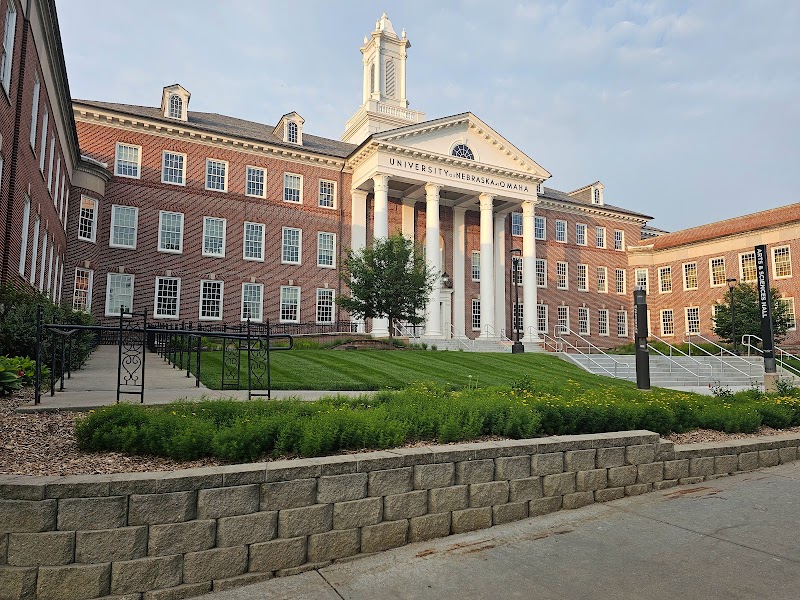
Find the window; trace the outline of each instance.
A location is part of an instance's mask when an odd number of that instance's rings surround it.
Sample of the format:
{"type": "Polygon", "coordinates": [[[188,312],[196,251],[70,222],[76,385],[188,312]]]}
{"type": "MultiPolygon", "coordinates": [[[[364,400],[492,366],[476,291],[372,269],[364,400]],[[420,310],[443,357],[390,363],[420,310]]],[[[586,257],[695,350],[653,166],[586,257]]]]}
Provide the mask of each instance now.
{"type": "Polygon", "coordinates": [[[588,265],[584,264],[577,264],[577,287],[578,291],[588,291],[588,265]]]}
{"type": "Polygon", "coordinates": [[[562,290],[568,289],[568,263],[559,261],[557,264],[557,288],[562,290]]]}
{"type": "Polygon", "coordinates": [[[473,331],[480,331],[481,327],[481,322],[480,299],[472,299],[471,327],[473,331]]]}
{"type": "Polygon", "coordinates": [[[546,217],[534,216],[534,236],[536,240],[546,240],[546,217]]]}
{"type": "Polygon", "coordinates": [[[13,60],[13,51],[15,39],[16,23],[16,10],[13,2],[9,2],[7,8],[3,40],[2,55],[0,58],[0,80],[7,94],[10,94],[11,73],[13,60]]]}
{"type": "Polygon", "coordinates": [[[66,195],[64,198],[64,205],[63,222],[63,226],[66,234],[67,228],[68,213],[69,201],[69,193],[70,191],[67,187],[66,191],[66,195]]]}
{"type": "Polygon", "coordinates": [[[159,218],[159,240],[158,251],[174,253],[181,253],[182,249],[183,213],[179,213],[164,211],[160,211],[159,218]]]}
{"type": "Polygon", "coordinates": [[[65,218],[66,200],[66,196],[67,192],[66,187],[67,172],[65,168],[64,176],[62,177],[61,188],[60,202],[59,209],[59,218],[63,221],[65,218]]]}
{"type": "Polygon", "coordinates": [[[726,281],[726,276],[725,261],[724,257],[710,258],[710,264],[711,286],[716,287],[725,285],[726,281]]]}
{"type": "Polygon", "coordinates": [[[178,119],[182,119],[183,113],[183,102],[181,98],[176,94],[171,94],[169,101],[169,107],[168,114],[169,118],[178,119]]]}
{"type": "Polygon", "coordinates": [[[47,109],[45,107],[44,114],[42,125],[40,151],[39,164],[41,173],[44,174],[44,169],[46,153],[46,142],[48,130],[49,114],[47,109]]]}
{"type": "Polygon", "coordinates": [[[291,143],[298,143],[298,125],[294,122],[290,121],[286,123],[286,133],[287,141],[291,143]]]}
{"type": "Polygon", "coordinates": [[[786,278],[792,276],[791,259],[789,246],[783,246],[781,247],[776,247],[772,249],[773,272],[774,278],[786,278]]]}
{"type": "Polygon", "coordinates": [[[282,263],[295,264],[300,264],[301,260],[301,250],[302,230],[294,228],[283,227],[282,232],[282,263]]]}
{"type": "Polygon", "coordinates": [[[517,332],[523,332],[524,314],[524,304],[519,304],[513,303],[513,330],[517,332]]]}
{"type": "Polygon", "coordinates": [[[222,309],[224,286],[224,282],[215,280],[201,280],[200,285],[200,307],[199,318],[206,320],[222,320],[222,309]]]}
{"type": "Polygon", "coordinates": [[[225,257],[226,228],[226,219],[222,218],[208,217],[204,217],[203,226],[203,248],[202,255],[213,257],[225,257]]]}
{"type": "Polygon", "coordinates": [[[607,293],[607,267],[597,267],[597,287],[599,293],[607,293]]]}
{"type": "Polygon", "coordinates": [[[723,305],[719,304],[716,304],[712,305],[712,320],[716,326],[717,319],[718,317],[718,313],[719,313],[726,308],[723,305]]]}
{"type": "Polygon", "coordinates": [[[740,282],[755,282],[757,277],[756,270],[755,252],[739,254],[740,264],[740,282]]]}
{"type": "Polygon", "coordinates": [[[536,283],[537,287],[547,287],[547,264],[545,259],[536,259],[536,283]]]}
{"type": "Polygon", "coordinates": [[[223,161],[206,158],[206,185],[204,189],[225,192],[227,192],[227,171],[228,165],[227,161],[223,161]]]}
{"type": "Polygon", "coordinates": [[[40,83],[38,73],[34,73],[34,89],[32,103],[31,125],[30,134],[30,142],[31,148],[35,148],[37,126],[39,107],[40,83]]]}
{"type": "Polygon", "coordinates": [[[105,312],[106,316],[118,316],[122,313],[128,313],[132,311],[133,288],[134,275],[127,274],[109,273],[107,277],[106,304],[105,312]]]}
{"type": "Polygon", "coordinates": [[[61,175],[61,157],[59,157],[57,161],[56,173],[55,180],[55,185],[53,193],[53,199],[54,207],[58,206],[59,182],[61,175]]]}
{"type": "Polygon", "coordinates": [[[625,251],[624,236],[624,231],[620,230],[614,230],[614,249],[620,251],[625,251]]]}
{"type": "Polygon", "coordinates": [[[668,266],[664,267],[660,267],[658,272],[659,274],[659,293],[667,293],[672,291],[672,286],[671,267],[668,266]]]}
{"type": "Polygon", "coordinates": [[[700,334],[700,322],[699,307],[688,307],[685,309],[686,331],[691,334],[700,334]]]}
{"type": "Polygon", "coordinates": [[[242,295],[241,320],[245,321],[249,320],[255,322],[262,322],[263,296],[263,284],[255,283],[242,283],[242,295]]]}
{"type": "Polygon", "coordinates": [[[95,242],[96,238],[97,206],[97,201],[82,195],[79,216],[78,239],[84,241],[95,242]]]}
{"type": "Polygon", "coordinates": [[[649,284],[648,269],[644,269],[636,269],[635,271],[636,287],[644,289],[649,294],[649,284]]]}
{"type": "Polygon", "coordinates": [[[179,314],[180,279],[173,277],[156,277],[155,284],[154,312],[153,314],[154,318],[178,318],[179,314]]]}
{"type": "Polygon", "coordinates": [[[247,166],[246,171],[246,187],[245,194],[252,197],[265,198],[265,169],[251,166],[247,166]]]}
{"type": "Polygon", "coordinates": [[[40,219],[37,215],[34,228],[34,236],[32,248],[31,268],[31,272],[29,281],[32,286],[34,284],[36,276],[36,269],[38,252],[40,228],[40,219]]]}
{"type": "Polygon", "coordinates": [[[626,294],[626,271],[623,269],[615,269],[615,290],[617,294],[626,294]]]}
{"type": "Polygon", "coordinates": [[[579,334],[584,335],[589,335],[590,333],[589,313],[589,309],[585,307],[578,307],[578,322],[579,334]]]}
{"type": "Polygon", "coordinates": [[[52,135],[50,141],[49,152],[48,179],[47,187],[48,191],[52,193],[52,179],[54,163],[55,153],[55,135],[52,135]]]}
{"type": "Polygon", "coordinates": [[[472,251],[471,256],[471,277],[472,281],[480,281],[480,251],[472,251]]]}
{"type": "Polygon", "coordinates": [[[606,230],[605,227],[601,227],[597,226],[596,229],[596,248],[605,248],[606,246],[605,238],[606,234],[606,230]]]}
{"type": "Polygon", "coordinates": [[[334,313],[333,309],[334,305],[334,290],[330,289],[316,289],[316,322],[319,324],[329,324],[334,322],[334,313]]]}
{"type": "Polygon", "coordinates": [[[81,268],[76,268],[75,273],[73,300],[72,308],[76,311],[82,311],[87,313],[91,312],[92,287],[93,277],[93,271],[81,268]]]}
{"type": "Polygon", "coordinates": [[[284,201],[289,202],[298,203],[302,203],[302,177],[303,176],[289,173],[284,173],[284,201]]]}
{"type": "MultiPolygon", "coordinates": [[[[56,299],[56,303],[60,301],[60,294],[57,296],[57,292],[60,286],[59,281],[59,266],[61,257],[58,249],[56,249],[55,265],[54,272],[54,276],[51,291],[51,297],[56,299]]],[[[63,265],[60,270],[63,271],[63,265]]]]}
{"type": "Polygon", "coordinates": [[[565,306],[557,306],[557,317],[558,333],[561,335],[567,335],[570,333],[569,324],[569,307],[565,306]]]}
{"type": "Polygon", "coordinates": [[[318,232],[318,239],[317,266],[325,268],[335,268],[335,233],[318,232]]]}
{"type": "Polygon", "coordinates": [[[112,205],[111,218],[111,230],[110,247],[135,249],[137,240],[138,208],[128,206],[112,205]]]}
{"type": "Polygon", "coordinates": [[[556,241],[558,242],[567,243],[567,222],[562,220],[556,220],[556,241]]]}
{"type": "Polygon", "coordinates": [[[609,336],[609,310],[605,309],[598,310],[598,336],[609,336]]]}
{"type": "Polygon", "coordinates": [[[264,225],[259,223],[244,222],[244,241],[243,256],[244,260],[260,261],[264,262],[264,250],[265,230],[264,225]]]}
{"type": "MultiPolygon", "coordinates": [[[[29,243],[29,226],[31,206],[31,200],[27,195],[25,196],[24,205],[22,227],[22,232],[19,265],[19,274],[23,276],[25,275],[28,241],[29,243]]],[[[2,170],[0,168],[0,175],[2,174],[2,170]]]]}
{"type": "Polygon", "coordinates": [[[375,89],[375,65],[373,62],[370,66],[370,94],[374,93],[375,89]]]}
{"type": "Polygon", "coordinates": [[[319,191],[318,206],[325,208],[335,208],[335,203],[336,183],[331,181],[323,180],[319,180],[319,191]]]}
{"type": "Polygon", "coordinates": [[[292,286],[281,286],[280,305],[280,322],[299,322],[299,310],[300,288],[292,286]]]}
{"type": "Polygon", "coordinates": [[[543,304],[537,304],[537,326],[539,333],[548,333],[548,306],[543,304]]]}
{"type": "Polygon", "coordinates": [[[523,236],[523,217],[522,213],[511,213],[511,232],[513,236],[523,236]]]}
{"type": "Polygon", "coordinates": [[[777,301],[782,304],[786,307],[786,313],[788,324],[788,331],[796,331],[796,322],[794,304],[794,298],[777,298],[777,301]]]}
{"type": "Polygon", "coordinates": [[[601,198],[600,189],[596,187],[593,191],[593,204],[597,205],[601,204],[601,198]]]}
{"type": "Polygon", "coordinates": [[[474,154],[470,148],[466,145],[462,143],[454,146],[451,152],[451,155],[460,158],[470,160],[474,160],[474,154]]]}
{"type": "Polygon", "coordinates": [[[683,264],[683,280],[684,290],[694,290],[698,289],[697,263],[695,262],[683,264]]]}
{"type": "Polygon", "coordinates": [[[661,336],[670,336],[674,335],[674,328],[673,309],[666,309],[661,311],[661,336]]]}
{"type": "Polygon", "coordinates": [[[513,256],[512,259],[512,285],[515,284],[513,274],[516,274],[516,281],[517,285],[523,285],[523,261],[521,257],[513,256]]]}
{"type": "Polygon", "coordinates": [[[49,248],[48,270],[47,279],[46,290],[49,292],[52,288],[53,265],[54,255],[54,247],[52,241],[51,242],[49,248]]]}
{"type": "Polygon", "coordinates": [[[587,245],[586,236],[586,232],[587,228],[586,224],[578,223],[576,225],[576,244],[581,245],[587,245]]]}
{"type": "Polygon", "coordinates": [[[621,310],[617,312],[617,337],[628,337],[628,326],[627,311],[621,310]]]}
{"type": "Polygon", "coordinates": [[[386,83],[385,87],[386,91],[386,96],[390,98],[395,98],[395,68],[394,61],[388,60],[385,64],[385,75],[386,83]]]}
{"type": "Polygon", "coordinates": [[[180,185],[185,185],[185,174],[186,155],[165,150],[162,153],[162,174],[161,183],[180,185]]]}
{"type": "Polygon", "coordinates": [[[140,178],[141,158],[141,146],[136,146],[117,142],[116,146],[115,167],[115,175],[123,177],[136,178],[140,178]]]}

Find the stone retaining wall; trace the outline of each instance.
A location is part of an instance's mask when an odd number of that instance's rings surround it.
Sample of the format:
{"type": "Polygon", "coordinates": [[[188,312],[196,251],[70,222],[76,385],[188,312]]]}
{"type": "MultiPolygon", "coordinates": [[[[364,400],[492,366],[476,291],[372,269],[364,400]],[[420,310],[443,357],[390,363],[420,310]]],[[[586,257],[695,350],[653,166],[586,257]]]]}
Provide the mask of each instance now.
{"type": "Polygon", "coordinates": [[[626,432],[414,448],[351,455],[157,473],[56,477],[0,476],[0,599],[76,600],[103,597],[130,600],[176,600],[327,565],[332,561],[544,514],[774,465],[798,459],[799,435],[774,436],[721,443],[676,446],[647,431],[626,432]]]}

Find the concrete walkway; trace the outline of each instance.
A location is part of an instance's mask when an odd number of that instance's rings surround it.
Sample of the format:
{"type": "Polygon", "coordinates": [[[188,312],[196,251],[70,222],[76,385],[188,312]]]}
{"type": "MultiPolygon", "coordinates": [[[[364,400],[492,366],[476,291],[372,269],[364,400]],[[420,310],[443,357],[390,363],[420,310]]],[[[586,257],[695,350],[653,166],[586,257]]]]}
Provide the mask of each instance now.
{"type": "Polygon", "coordinates": [[[294,576],[201,596],[202,600],[369,600],[398,599],[433,600],[499,599],[574,600],[671,600],[750,599],[793,600],[800,597],[800,513],[797,509],[800,492],[800,461],[746,474],[549,515],[481,531],[408,546],[294,576]]]}
{"type": "MultiPolygon", "coordinates": [[[[41,402],[38,406],[31,403],[19,407],[16,412],[31,412],[57,410],[88,410],[116,403],[118,352],[118,346],[103,345],[98,347],[91,355],[82,369],[73,372],[71,379],[65,379],[65,389],[51,397],[48,391],[42,393],[41,402]]],[[[164,404],[180,399],[198,400],[206,398],[234,398],[246,400],[248,395],[247,390],[212,390],[201,384],[197,388],[194,376],[186,378],[186,371],[174,368],[157,354],[148,352],[145,363],[145,404],[164,404]]],[[[304,390],[295,391],[273,390],[271,396],[274,400],[290,397],[313,401],[321,397],[338,394],[359,395],[370,392],[356,391],[337,392],[304,390]]],[[[119,401],[139,403],[140,396],[124,394],[119,401]]]]}

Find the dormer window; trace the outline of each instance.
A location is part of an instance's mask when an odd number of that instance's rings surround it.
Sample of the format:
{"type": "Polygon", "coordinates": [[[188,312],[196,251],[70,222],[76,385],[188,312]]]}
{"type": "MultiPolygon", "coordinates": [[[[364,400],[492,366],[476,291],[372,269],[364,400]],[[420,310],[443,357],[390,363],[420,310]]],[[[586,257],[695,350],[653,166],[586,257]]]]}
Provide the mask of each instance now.
{"type": "Polygon", "coordinates": [[[177,119],[181,119],[183,114],[183,102],[181,98],[176,94],[171,94],[169,102],[169,118],[177,119]]]}
{"type": "Polygon", "coordinates": [[[164,117],[169,119],[182,121],[184,122],[188,121],[187,111],[191,94],[179,84],[175,84],[163,88],[162,93],[161,109],[164,117]]]}
{"type": "Polygon", "coordinates": [[[300,115],[295,112],[291,112],[282,116],[279,122],[273,131],[274,136],[281,138],[284,142],[303,146],[302,131],[304,120],[300,115]]]}
{"type": "Polygon", "coordinates": [[[593,204],[597,205],[601,204],[601,197],[600,190],[596,188],[593,191],[593,204]]]}
{"type": "Polygon", "coordinates": [[[475,160],[474,154],[470,148],[466,144],[460,143],[453,147],[451,154],[452,156],[468,160],[475,160]]]}
{"type": "Polygon", "coordinates": [[[542,183],[538,183],[540,184],[537,184],[537,193],[538,195],[542,195],[544,192],[544,187],[542,183]]]}
{"type": "Polygon", "coordinates": [[[288,122],[286,126],[286,141],[293,143],[298,143],[298,128],[296,122],[288,122]]]}

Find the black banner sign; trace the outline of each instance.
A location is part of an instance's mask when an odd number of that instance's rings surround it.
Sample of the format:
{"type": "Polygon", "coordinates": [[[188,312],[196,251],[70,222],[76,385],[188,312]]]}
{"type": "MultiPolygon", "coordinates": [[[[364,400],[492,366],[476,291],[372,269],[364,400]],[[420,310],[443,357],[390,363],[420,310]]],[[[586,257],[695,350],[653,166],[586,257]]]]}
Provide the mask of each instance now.
{"type": "Polygon", "coordinates": [[[774,337],[772,321],[772,307],[769,280],[767,252],[766,245],[755,246],[755,251],[757,278],[757,291],[760,317],[761,321],[761,332],[765,372],[770,373],[776,373],[776,366],[774,354],[774,337]]]}

